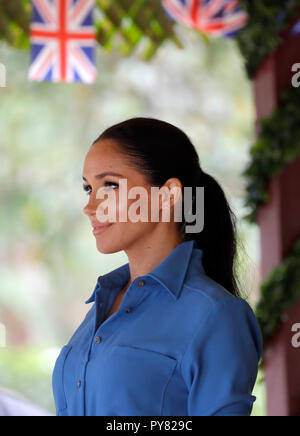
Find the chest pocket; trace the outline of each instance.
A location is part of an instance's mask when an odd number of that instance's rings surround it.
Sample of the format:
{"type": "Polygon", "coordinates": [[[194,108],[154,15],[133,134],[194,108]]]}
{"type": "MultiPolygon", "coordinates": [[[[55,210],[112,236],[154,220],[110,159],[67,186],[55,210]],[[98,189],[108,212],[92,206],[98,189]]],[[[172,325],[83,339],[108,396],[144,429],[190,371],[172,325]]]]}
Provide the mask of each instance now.
{"type": "Polygon", "coordinates": [[[52,384],[55,403],[56,407],[57,415],[62,415],[66,414],[67,409],[67,405],[65,392],[64,387],[64,368],[66,359],[72,347],[67,345],[62,348],[60,353],[56,361],[52,377],[52,384]]]}
{"type": "Polygon", "coordinates": [[[134,347],[121,345],[114,345],[106,359],[106,367],[104,373],[105,386],[102,385],[106,394],[106,405],[110,405],[105,414],[109,415],[134,416],[160,416],[162,411],[165,390],[177,364],[177,360],[161,353],[134,347]]]}

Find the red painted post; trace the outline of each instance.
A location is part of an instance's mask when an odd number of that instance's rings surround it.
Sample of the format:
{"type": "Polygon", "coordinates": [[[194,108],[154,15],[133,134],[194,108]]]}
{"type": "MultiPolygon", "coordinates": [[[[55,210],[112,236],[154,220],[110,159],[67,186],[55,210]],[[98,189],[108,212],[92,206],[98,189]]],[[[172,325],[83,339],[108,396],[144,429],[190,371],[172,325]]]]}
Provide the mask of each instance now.
{"type": "MultiPolygon", "coordinates": [[[[282,173],[272,179],[270,186],[271,200],[259,210],[258,221],[260,227],[262,255],[261,264],[261,278],[266,277],[271,270],[279,264],[290,251],[296,239],[300,237],[300,156],[296,161],[288,165],[282,173]]],[[[292,342],[293,333],[292,329],[293,325],[300,322],[300,301],[286,311],[286,318],[276,333],[266,345],[264,356],[264,372],[266,381],[267,397],[267,412],[269,416],[300,416],[300,348],[293,347],[292,342]]]]}
{"type": "MultiPolygon", "coordinates": [[[[261,280],[263,281],[274,267],[280,264],[291,249],[294,243],[300,236],[300,156],[296,161],[286,166],[283,172],[272,179],[269,184],[270,200],[259,209],[258,216],[258,222],[260,229],[261,251],[261,280]]],[[[264,372],[266,381],[267,397],[267,415],[272,416],[300,416],[300,349],[292,346],[292,326],[296,323],[300,323],[300,300],[286,312],[286,318],[277,331],[265,346],[264,361],[264,372]]],[[[257,120],[256,125],[258,132],[260,119],[269,115],[278,105],[280,93],[290,87],[293,74],[292,65],[300,62],[300,35],[295,37],[289,36],[286,31],[283,43],[276,51],[266,59],[257,71],[254,80],[254,88],[257,120]]]]}

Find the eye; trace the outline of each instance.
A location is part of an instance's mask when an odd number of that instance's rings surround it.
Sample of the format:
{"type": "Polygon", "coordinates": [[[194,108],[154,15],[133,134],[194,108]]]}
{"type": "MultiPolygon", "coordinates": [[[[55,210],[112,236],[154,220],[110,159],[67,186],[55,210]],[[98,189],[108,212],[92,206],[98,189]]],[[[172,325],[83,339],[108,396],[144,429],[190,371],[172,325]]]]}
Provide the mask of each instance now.
{"type": "Polygon", "coordinates": [[[111,186],[109,187],[114,186],[118,187],[120,186],[116,183],[114,182],[110,182],[108,181],[104,183],[104,186],[111,186]]]}
{"type": "Polygon", "coordinates": [[[90,195],[91,191],[91,187],[92,186],[83,184],[83,187],[84,191],[88,194],[86,195],[90,195]]]}

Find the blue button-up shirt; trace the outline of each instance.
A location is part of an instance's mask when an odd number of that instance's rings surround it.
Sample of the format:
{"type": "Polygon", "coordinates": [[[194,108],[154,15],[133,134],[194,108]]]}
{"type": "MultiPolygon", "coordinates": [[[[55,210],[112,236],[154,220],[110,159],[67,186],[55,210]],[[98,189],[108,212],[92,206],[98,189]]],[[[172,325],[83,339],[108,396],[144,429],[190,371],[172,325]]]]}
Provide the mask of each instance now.
{"type": "Polygon", "coordinates": [[[99,278],[93,293],[87,303],[94,303],[81,324],[67,345],[62,348],[53,372],[53,391],[58,415],[88,416],[177,416],[250,415],[255,398],[252,394],[262,350],[261,332],[253,312],[246,300],[235,297],[205,274],[202,262],[203,251],[199,249],[194,241],[186,241],[181,243],[157,266],[148,273],[135,279],[128,288],[118,310],[104,321],[116,296],[130,279],[130,271],[128,263],[99,278]]]}

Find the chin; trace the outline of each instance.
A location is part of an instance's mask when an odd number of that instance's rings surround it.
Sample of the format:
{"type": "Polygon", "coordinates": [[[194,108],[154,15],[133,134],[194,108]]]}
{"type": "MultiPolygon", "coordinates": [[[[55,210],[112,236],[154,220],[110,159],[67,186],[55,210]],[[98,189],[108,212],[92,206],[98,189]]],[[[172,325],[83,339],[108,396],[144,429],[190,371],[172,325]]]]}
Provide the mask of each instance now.
{"type": "Polygon", "coordinates": [[[120,243],[113,242],[112,240],[108,241],[110,240],[104,241],[103,239],[99,238],[98,237],[96,241],[97,249],[98,251],[103,254],[112,254],[123,250],[123,246],[120,245],[120,243]]]}
{"type": "Polygon", "coordinates": [[[134,223],[135,228],[128,226],[117,226],[111,233],[110,229],[103,233],[96,236],[96,241],[97,249],[100,253],[107,254],[111,254],[126,250],[132,247],[137,243],[138,243],[145,238],[145,227],[137,227],[136,223],[134,223]]]}
{"type": "Polygon", "coordinates": [[[97,241],[97,249],[100,253],[105,254],[111,254],[119,251],[121,250],[115,250],[112,245],[108,244],[104,244],[100,242],[98,243],[97,241]]]}

